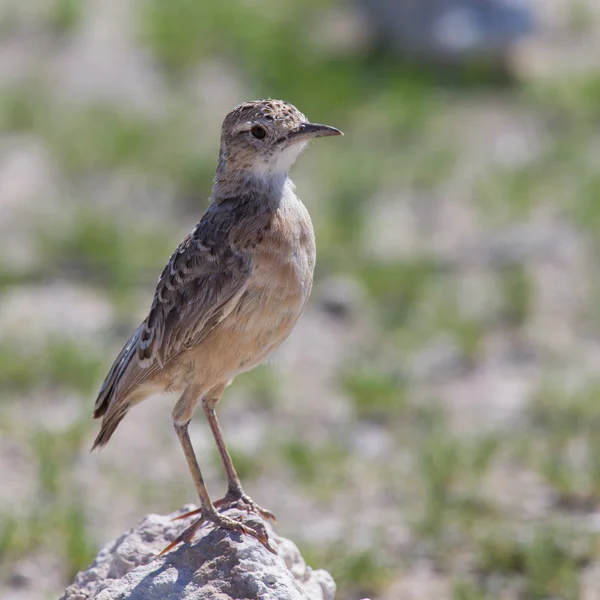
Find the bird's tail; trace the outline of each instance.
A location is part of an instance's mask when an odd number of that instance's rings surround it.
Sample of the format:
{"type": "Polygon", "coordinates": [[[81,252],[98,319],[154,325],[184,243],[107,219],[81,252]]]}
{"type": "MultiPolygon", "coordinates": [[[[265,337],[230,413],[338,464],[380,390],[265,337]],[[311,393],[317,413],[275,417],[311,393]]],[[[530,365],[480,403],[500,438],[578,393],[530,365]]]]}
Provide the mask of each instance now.
{"type": "Polygon", "coordinates": [[[101,429],[93,445],[92,450],[105,445],[108,441],[132,404],[127,399],[128,391],[120,388],[119,384],[123,383],[122,379],[126,370],[130,365],[135,353],[141,330],[141,325],[125,345],[116,359],[102,385],[95,404],[93,415],[95,419],[103,417],[101,429]]]}
{"type": "Polygon", "coordinates": [[[130,403],[122,403],[122,404],[112,407],[105,415],[102,422],[100,431],[95,440],[92,447],[92,451],[97,448],[101,448],[107,443],[119,424],[130,408],[130,403]]]}

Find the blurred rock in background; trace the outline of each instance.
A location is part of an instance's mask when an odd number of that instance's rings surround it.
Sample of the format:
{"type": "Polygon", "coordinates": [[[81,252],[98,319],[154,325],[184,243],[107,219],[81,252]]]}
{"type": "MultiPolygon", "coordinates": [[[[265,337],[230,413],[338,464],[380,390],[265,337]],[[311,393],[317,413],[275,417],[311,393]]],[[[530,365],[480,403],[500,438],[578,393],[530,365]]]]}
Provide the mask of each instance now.
{"type": "Polygon", "coordinates": [[[530,0],[357,0],[360,8],[385,43],[402,56],[439,65],[455,66],[471,62],[478,62],[500,65],[505,61],[515,43],[535,31],[535,19],[530,0]]]}

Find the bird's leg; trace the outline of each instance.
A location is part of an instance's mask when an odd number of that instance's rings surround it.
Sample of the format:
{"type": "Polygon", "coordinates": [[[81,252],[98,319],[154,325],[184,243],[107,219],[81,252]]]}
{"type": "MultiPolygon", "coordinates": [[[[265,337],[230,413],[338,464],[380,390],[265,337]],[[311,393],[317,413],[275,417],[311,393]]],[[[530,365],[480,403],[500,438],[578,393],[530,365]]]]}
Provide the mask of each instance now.
{"type": "Polygon", "coordinates": [[[189,437],[188,427],[189,421],[182,424],[175,421],[175,429],[184,452],[200,501],[201,507],[199,511],[201,516],[158,555],[162,556],[181,543],[189,543],[200,526],[207,522],[212,522],[215,526],[250,535],[256,538],[270,551],[274,552],[265,533],[253,529],[245,525],[241,521],[227,517],[217,512],[210,498],[189,437]]]}
{"type": "Polygon", "coordinates": [[[225,497],[215,502],[213,506],[220,508],[232,506],[240,504],[249,512],[254,512],[264,518],[276,522],[275,516],[269,511],[261,507],[257,504],[243,491],[239,477],[236,471],[224,440],[223,434],[216,415],[215,406],[218,399],[213,397],[203,400],[203,408],[215,440],[226,474],[228,485],[228,489],[225,497]]]}

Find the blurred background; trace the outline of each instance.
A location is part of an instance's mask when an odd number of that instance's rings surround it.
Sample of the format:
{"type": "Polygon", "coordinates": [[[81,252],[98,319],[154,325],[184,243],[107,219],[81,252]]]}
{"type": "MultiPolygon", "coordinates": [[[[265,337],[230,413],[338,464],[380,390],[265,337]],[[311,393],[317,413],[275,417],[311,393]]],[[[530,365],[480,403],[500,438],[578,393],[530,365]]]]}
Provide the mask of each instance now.
{"type": "MultiPolygon", "coordinates": [[[[308,310],[275,361],[235,380],[220,407],[221,422],[247,492],[279,517],[278,532],[296,541],[310,565],[328,569],[338,582],[338,600],[600,599],[600,448],[598,396],[600,364],[600,8],[596,0],[277,0],[142,0],[2,0],[0,14],[0,596],[5,599],[53,599],[107,542],[151,512],[169,513],[196,496],[170,421],[171,403],[155,399],[131,411],[103,453],[88,453],[99,424],[90,418],[97,388],[119,349],[147,312],[158,274],[177,243],[193,227],[208,203],[223,116],[240,101],[269,96],[290,101],[312,119],[342,128],[345,138],[313,144],[292,171],[300,196],[312,213],[319,247],[315,286],[308,310]]],[[[225,492],[224,478],[210,432],[199,414],[191,432],[214,498],[225,492]]]]}

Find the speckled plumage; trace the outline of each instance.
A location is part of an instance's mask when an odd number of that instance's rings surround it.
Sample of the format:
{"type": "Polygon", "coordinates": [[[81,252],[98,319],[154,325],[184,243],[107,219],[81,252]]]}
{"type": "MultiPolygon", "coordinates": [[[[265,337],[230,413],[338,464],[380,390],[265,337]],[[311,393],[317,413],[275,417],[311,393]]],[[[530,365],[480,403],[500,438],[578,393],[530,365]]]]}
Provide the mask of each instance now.
{"type": "Polygon", "coordinates": [[[132,336],[116,359],[103,384],[96,402],[94,417],[104,419],[93,447],[105,445],[130,407],[152,395],[169,392],[181,395],[173,411],[173,418],[200,496],[203,517],[223,526],[232,526],[216,513],[207,493],[187,435],[187,426],[197,405],[201,400],[221,454],[227,474],[229,500],[243,499],[247,505],[269,515],[244,494],[222,439],[214,409],[224,389],[236,375],[259,364],[285,340],[303,311],[311,289],[315,257],[314,235],[309,213],[295,194],[287,171],[309,139],[326,135],[337,135],[342,132],[328,126],[311,124],[293,105],[277,100],[261,100],[242,104],[229,113],[223,123],[219,160],[210,205],[200,221],[174,252],[161,274],[149,314],[132,336]]]}

